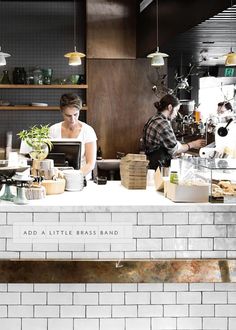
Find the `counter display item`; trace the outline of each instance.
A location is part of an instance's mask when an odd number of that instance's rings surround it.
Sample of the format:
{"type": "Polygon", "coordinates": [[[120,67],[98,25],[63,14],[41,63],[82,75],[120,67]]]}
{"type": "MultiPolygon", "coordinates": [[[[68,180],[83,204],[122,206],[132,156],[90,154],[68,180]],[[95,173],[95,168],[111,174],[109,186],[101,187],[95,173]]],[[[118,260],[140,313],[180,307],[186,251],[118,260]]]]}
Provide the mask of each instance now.
{"type": "Polygon", "coordinates": [[[128,154],[120,160],[120,168],[121,184],[125,187],[129,189],[146,189],[147,183],[147,167],[149,162],[150,161],[146,160],[146,155],[140,154],[128,154]]]}
{"type": "Polygon", "coordinates": [[[199,184],[209,184],[209,202],[236,203],[236,159],[212,159],[192,158],[180,160],[180,182],[188,185],[199,184]]]}
{"type": "Polygon", "coordinates": [[[172,183],[168,180],[165,184],[164,191],[166,197],[175,202],[180,202],[201,203],[207,203],[208,201],[208,195],[209,189],[207,184],[203,184],[199,185],[195,184],[190,185],[184,184],[178,184],[172,183]]]}
{"type": "Polygon", "coordinates": [[[171,171],[169,176],[163,176],[159,168],[155,173],[154,181],[155,179],[155,189],[158,191],[164,191],[164,196],[174,202],[181,203],[207,203],[209,198],[209,184],[202,180],[196,179],[191,176],[191,179],[182,179],[181,176],[179,178],[179,172],[181,175],[181,170],[175,171],[171,171]]]}

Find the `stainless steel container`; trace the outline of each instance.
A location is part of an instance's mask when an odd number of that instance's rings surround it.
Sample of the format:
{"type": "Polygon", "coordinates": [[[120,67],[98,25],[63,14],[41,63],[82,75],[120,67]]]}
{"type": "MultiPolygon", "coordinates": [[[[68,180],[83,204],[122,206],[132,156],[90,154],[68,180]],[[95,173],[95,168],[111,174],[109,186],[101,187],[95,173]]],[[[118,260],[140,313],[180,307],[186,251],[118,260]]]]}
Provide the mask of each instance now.
{"type": "Polygon", "coordinates": [[[193,113],[195,105],[195,101],[194,100],[190,100],[184,99],[185,100],[180,100],[180,104],[181,103],[179,111],[181,115],[185,116],[186,115],[191,115],[193,113]]]}

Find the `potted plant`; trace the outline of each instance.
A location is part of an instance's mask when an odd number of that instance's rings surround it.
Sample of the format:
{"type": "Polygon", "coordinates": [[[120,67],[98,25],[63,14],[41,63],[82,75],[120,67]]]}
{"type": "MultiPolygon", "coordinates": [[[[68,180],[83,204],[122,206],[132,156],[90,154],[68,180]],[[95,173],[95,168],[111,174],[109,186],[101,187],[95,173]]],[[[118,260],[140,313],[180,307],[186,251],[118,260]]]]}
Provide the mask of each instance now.
{"type": "Polygon", "coordinates": [[[37,160],[42,160],[46,158],[48,154],[49,150],[51,150],[52,146],[52,143],[50,139],[49,132],[49,126],[47,125],[42,125],[38,126],[34,126],[32,127],[28,130],[23,130],[21,131],[17,134],[20,138],[23,141],[29,146],[30,146],[32,150],[29,153],[32,159],[37,160]]]}

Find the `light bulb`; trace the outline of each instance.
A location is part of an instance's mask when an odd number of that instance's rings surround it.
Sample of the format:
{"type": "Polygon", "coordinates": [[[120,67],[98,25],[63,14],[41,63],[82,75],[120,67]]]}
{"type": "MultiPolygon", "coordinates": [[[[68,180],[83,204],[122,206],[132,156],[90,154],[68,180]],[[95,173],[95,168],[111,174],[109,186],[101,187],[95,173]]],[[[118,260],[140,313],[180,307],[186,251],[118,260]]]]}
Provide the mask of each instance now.
{"type": "Polygon", "coordinates": [[[4,56],[0,54],[0,66],[2,66],[6,65],[6,60],[4,56]]]}
{"type": "Polygon", "coordinates": [[[151,62],[151,66],[163,66],[164,64],[164,58],[160,55],[156,55],[152,57],[151,62]]]}
{"type": "Polygon", "coordinates": [[[76,54],[74,54],[72,53],[69,58],[69,65],[74,66],[76,66],[81,65],[82,61],[81,63],[81,57],[76,54]]]}

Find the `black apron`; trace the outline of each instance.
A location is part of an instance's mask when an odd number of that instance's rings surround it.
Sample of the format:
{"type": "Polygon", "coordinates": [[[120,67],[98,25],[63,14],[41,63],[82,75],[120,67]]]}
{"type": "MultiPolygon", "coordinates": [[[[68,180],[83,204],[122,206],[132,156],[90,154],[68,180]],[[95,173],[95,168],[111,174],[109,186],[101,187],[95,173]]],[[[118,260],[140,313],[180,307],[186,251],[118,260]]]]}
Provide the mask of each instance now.
{"type": "Polygon", "coordinates": [[[149,161],[149,169],[153,169],[156,170],[159,166],[159,168],[164,167],[169,167],[172,158],[167,149],[163,146],[156,146],[158,147],[151,151],[149,151],[147,150],[146,145],[146,132],[148,127],[152,122],[156,120],[156,115],[153,119],[153,117],[145,124],[143,132],[143,139],[145,150],[145,154],[146,154],[149,161]]]}

